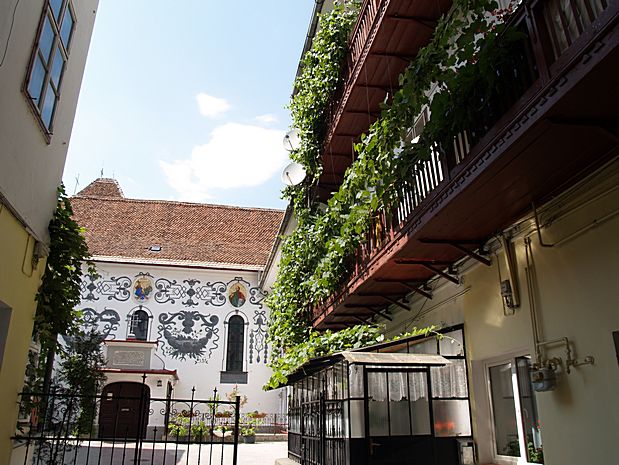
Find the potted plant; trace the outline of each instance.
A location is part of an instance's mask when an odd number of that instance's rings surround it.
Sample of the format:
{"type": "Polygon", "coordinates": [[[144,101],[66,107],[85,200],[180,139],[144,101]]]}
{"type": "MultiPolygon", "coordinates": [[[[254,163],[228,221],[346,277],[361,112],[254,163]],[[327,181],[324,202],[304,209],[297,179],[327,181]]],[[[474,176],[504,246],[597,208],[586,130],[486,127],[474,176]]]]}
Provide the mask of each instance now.
{"type": "Polygon", "coordinates": [[[254,426],[250,424],[241,428],[241,433],[246,444],[254,444],[256,440],[256,432],[254,426]]]}
{"type": "Polygon", "coordinates": [[[188,427],[189,419],[181,415],[177,415],[168,425],[168,437],[173,439],[178,440],[187,436],[188,432],[188,427]]]}
{"type": "Polygon", "coordinates": [[[199,421],[199,422],[191,426],[191,434],[194,441],[200,442],[207,436],[209,429],[208,425],[203,421],[199,421]]]}
{"type": "Polygon", "coordinates": [[[241,395],[239,387],[238,389],[238,385],[234,385],[233,389],[228,393],[226,395],[228,401],[233,402],[235,401],[237,396],[241,397],[240,398],[240,406],[241,408],[246,405],[248,401],[248,397],[245,395],[241,395]]]}
{"type": "Polygon", "coordinates": [[[213,435],[219,438],[227,437],[233,434],[233,428],[230,427],[225,425],[221,425],[219,426],[214,427],[213,431],[213,435]]]}

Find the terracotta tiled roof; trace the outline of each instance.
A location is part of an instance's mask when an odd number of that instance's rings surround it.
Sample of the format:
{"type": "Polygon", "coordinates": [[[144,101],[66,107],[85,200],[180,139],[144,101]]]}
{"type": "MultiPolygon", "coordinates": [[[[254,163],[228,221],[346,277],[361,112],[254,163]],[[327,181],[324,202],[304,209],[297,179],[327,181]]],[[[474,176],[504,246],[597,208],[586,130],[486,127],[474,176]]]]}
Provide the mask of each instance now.
{"type": "MultiPolygon", "coordinates": [[[[91,254],[95,257],[113,257],[118,260],[128,259],[144,263],[205,264],[258,268],[264,267],[277,234],[284,212],[279,210],[251,208],[169,201],[128,199],[121,196],[110,196],[108,191],[92,184],[100,184],[98,179],[71,199],[75,219],[86,230],[85,235],[91,254]],[[157,246],[162,247],[159,252],[150,249],[157,246]]],[[[103,184],[108,184],[108,180],[103,180],[103,184]]]]}
{"type": "Polygon", "coordinates": [[[123,198],[124,195],[120,186],[116,180],[111,178],[99,178],[91,183],[77,194],[79,196],[91,196],[104,197],[123,198]]]}

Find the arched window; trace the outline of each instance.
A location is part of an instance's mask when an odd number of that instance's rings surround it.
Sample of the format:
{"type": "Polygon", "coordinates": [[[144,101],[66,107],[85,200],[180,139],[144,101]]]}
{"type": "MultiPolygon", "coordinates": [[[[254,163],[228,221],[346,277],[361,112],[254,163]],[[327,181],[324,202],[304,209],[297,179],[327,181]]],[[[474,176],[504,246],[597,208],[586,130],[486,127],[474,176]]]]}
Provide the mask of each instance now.
{"type": "Polygon", "coordinates": [[[235,315],[230,318],[228,322],[228,333],[226,363],[226,371],[231,372],[242,372],[243,370],[244,333],[244,328],[245,324],[244,320],[241,316],[235,315]]]}
{"type": "Polygon", "coordinates": [[[148,336],[149,316],[147,312],[140,309],[133,312],[131,316],[130,322],[129,333],[129,337],[134,339],[147,341],[148,336]]]}

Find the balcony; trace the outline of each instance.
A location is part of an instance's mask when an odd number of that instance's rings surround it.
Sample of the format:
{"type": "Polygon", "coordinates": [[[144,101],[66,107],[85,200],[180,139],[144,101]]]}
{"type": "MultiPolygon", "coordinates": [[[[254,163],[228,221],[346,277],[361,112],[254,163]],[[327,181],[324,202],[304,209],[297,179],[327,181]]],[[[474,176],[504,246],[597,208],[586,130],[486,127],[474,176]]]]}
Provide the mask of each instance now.
{"type": "Polygon", "coordinates": [[[322,201],[326,200],[342,181],[344,172],[353,161],[353,145],[358,139],[380,115],[381,104],[390,98],[399,87],[398,78],[420,49],[429,42],[437,21],[451,6],[451,0],[420,1],[400,0],[365,0],[360,9],[360,13],[349,43],[349,54],[343,73],[343,85],[335,94],[329,111],[328,126],[322,158],[324,170],[319,182],[317,195],[322,201]]]}
{"type": "MultiPolygon", "coordinates": [[[[350,265],[352,275],[337,294],[322,306],[314,308],[313,327],[337,329],[368,321],[373,317],[391,318],[384,310],[391,304],[409,310],[403,298],[412,291],[431,298],[425,283],[436,275],[457,283],[458,279],[450,265],[466,256],[489,263],[478,250],[482,244],[528,212],[533,204],[541,203],[619,154],[619,92],[616,76],[619,60],[617,21],[619,1],[601,0],[534,0],[524,2],[509,20],[525,34],[516,68],[496,71],[517,77],[518,84],[511,95],[504,95],[491,112],[480,117],[479,124],[458,135],[451,144],[438,145],[430,160],[418,163],[413,176],[402,184],[400,204],[393,211],[376,217],[366,241],[358,250],[350,265]]],[[[351,100],[339,99],[341,107],[334,114],[333,124],[341,126],[351,100]]],[[[334,147],[333,137],[327,140],[327,147],[334,147]]],[[[338,127],[331,127],[329,134],[337,134],[338,127]]]]}

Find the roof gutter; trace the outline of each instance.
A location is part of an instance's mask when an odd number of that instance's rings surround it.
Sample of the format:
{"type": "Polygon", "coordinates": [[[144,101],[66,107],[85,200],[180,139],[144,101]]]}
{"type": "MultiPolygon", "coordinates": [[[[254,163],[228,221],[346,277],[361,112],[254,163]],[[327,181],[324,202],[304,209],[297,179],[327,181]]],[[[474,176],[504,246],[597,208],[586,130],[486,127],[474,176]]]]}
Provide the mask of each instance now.
{"type": "MultiPolygon", "coordinates": [[[[319,20],[319,16],[322,12],[325,0],[315,0],[315,3],[310,24],[308,30],[296,73],[295,80],[301,75],[303,67],[302,62],[303,58],[312,46],[314,37],[318,28],[319,20]]],[[[260,274],[258,288],[263,289],[267,274],[274,261],[278,249],[282,241],[284,232],[293,212],[290,203],[287,207],[274,243],[263,271],[260,274]]],[[[293,83],[292,97],[296,94],[297,90],[293,83]]]]}
{"type": "MultiPolygon", "coordinates": [[[[300,76],[303,68],[302,63],[303,58],[308,50],[312,47],[313,41],[314,36],[315,36],[319,21],[319,16],[322,12],[323,5],[325,0],[315,0],[315,4],[314,9],[312,15],[312,19],[309,26],[304,45],[299,62],[295,78],[295,80],[300,76]]],[[[293,89],[292,96],[296,95],[296,88],[293,84],[293,89]]]]}
{"type": "Polygon", "coordinates": [[[279,247],[282,242],[285,231],[289,221],[291,218],[293,213],[293,209],[289,203],[286,209],[273,245],[270,252],[268,259],[265,265],[263,270],[259,274],[259,279],[258,286],[260,289],[264,289],[264,284],[269,270],[273,264],[279,247]]]}

